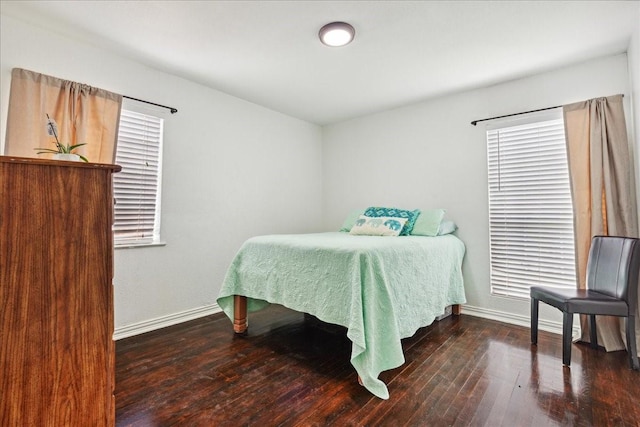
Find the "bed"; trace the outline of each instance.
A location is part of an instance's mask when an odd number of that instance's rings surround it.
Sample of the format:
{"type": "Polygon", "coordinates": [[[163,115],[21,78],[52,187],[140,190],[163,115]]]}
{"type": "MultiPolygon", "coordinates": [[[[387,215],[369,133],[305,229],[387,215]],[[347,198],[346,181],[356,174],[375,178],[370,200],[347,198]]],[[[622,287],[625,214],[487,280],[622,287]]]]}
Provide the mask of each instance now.
{"type": "Polygon", "coordinates": [[[323,321],[346,327],[348,337],[352,343],[351,363],[357,372],[361,382],[372,394],[387,400],[389,395],[386,385],[377,378],[381,372],[401,366],[405,362],[400,340],[411,336],[421,327],[429,325],[450,306],[466,303],[461,268],[465,250],[463,242],[453,234],[434,237],[416,236],[389,237],[352,235],[344,232],[325,233],[259,236],[249,239],[244,243],[227,271],[217,302],[224,312],[234,323],[234,331],[241,334],[247,327],[246,313],[261,309],[273,302],[297,311],[310,314],[323,321]]]}

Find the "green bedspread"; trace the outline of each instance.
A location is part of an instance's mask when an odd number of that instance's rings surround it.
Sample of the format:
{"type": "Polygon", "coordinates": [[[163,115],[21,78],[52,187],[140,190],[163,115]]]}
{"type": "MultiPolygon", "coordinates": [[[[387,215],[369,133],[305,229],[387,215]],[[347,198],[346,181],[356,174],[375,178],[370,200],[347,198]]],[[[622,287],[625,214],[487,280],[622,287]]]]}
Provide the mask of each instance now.
{"type": "Polygon", "coordinates": [[[326,322],[341,325],[347,328],[347,336],[352,342],[351,362],[366,388],[375,395],[386,400],[389,396],[387,386],[377,378],[381,372],[401,366],[405,362],[400,339],[413,336],[418,328],[429,325],[448,305],[466,303],[461,268],[465,248],[463,242],[453,235],[433,237],[417,236],[390,237],[356,236],[341,232],[310,234],[261,236],[246,240],[227,271],[217,302],[229,318],[233,320],[233,295],[248,296],[248,312],[263,308],[270,303],[277,303],[294,310],[311,314],[326,322]]]}

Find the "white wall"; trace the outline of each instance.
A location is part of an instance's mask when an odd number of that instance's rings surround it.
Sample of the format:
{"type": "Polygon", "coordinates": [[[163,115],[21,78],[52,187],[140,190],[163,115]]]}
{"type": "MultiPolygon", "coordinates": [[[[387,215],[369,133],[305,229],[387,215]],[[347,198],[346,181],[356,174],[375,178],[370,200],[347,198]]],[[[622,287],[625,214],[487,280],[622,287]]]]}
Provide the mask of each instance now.
{"type": "Polygon", "coordinates": [[[0,118],[2,142],[5,134],[11,68],[20,67],[178,108],[179,113],[168,116],[165,123],[164,169],[162,199],[162,238],[168,244],[160,247],[115,250],[115,314],[116,330],[140,332],[142,326],[154,327],[192,315],[201,315],[216,309],[215,302],[225,271],[242,242],[248,237],[256,234],[317,231],[321,223],[321,130],[318,126],[298,120],[165,73],[159,72],[108,52],[29,25],[2,14],[0,40],[0,118]]]}
{"type": "MultiPolygon", "coordinates": [[[[449,217],[459,225],[459,237],[466,243],[467,251],[463,268],[468,305],[467,311],[525,324],[529,315],[529,301],[490,296],[489,279],[489,247],[487,179],[485,125],[471,126],[472,120],[570,103],[597,97],[623,93],[629,100],[629,81],[626,54],[621,54],[511,82],[429,101],[325,127],[323,131],[324,186],[323,195],[325,227],[336,229],[350,210],[373,205],[393,205],[405,208],[447,208],[449,217]]],[[[540,318],[555,322],[560,319],[558,310],[542,309],[540,318]]]]}
{"type": "MultiPolygon", "coordinates": [[[[633,130],[632,134],[635,138],[635,142],[636,186],[637,191],[640,191],[640,9],[638,9],[638,17],[636,29],[631,39],[627,53],[628,57],[629,76],[631,89],[630,103],[631,107],[632,116],[631,125],[633,130]]],[[[638,197],[638,211],[640,213],[640,197],[638,197]]]]}
{"type": "MultiPolygon", "coordinates": [[[[622,54],[507,83],[429,101],[322,128],[300,121],[171,75],[142,66],[136,62],[32,26],[2,14],[0,33],[0,142],[4,141],[11,68],[21,67],[175,107],[180,113],[167,117],[163,185],[162,236],[168,245],[160,247],[116,250],[115,270],[116,326],[122,336],[211,312],[227,266],[244,239],[255,234],[302,232],[338,229],[349,210],[375,204],[425,208],[444,207],[460,227],[458,234],[467,244],[464,272],[469,305],[466,311],[525,323],[529,310],[527,301],[490,297],[489,287],[486,156],[484,126],[471,127],[471,120],[579,101],[624,92],[627,110],[640,111],[640,27],[635,33],[627,56],[622,54]]],[[[635,145],[640,147],[639,116],[635,113],[629,125],[635,128],[635,145]]],[[[559,320],[557,312],[543,310],[542,319],[559,320]]]]}

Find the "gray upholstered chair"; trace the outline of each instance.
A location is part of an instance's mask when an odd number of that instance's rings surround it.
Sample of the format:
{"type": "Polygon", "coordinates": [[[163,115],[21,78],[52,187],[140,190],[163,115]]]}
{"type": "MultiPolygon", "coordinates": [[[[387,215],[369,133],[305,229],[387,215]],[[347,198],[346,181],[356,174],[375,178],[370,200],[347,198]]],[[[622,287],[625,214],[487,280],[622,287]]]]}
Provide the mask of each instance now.
{"type": "Polygon", "coordinates": [[[632,369],[640,369],[636,347],[635,320],[638,297],[638,282],[640,266],[640,239],[623,237],[603,236],[595,236],[592,240],[587,267],[587,289],[560,289],[538,286],[534,286],[530,288],[531,304],[531,342],[537,344],[538,326],[538,306],[540,300],[563,311],[563,364],[569,367],[571,356],[573,313],[589,314],[589,321],[591,348],[597,348],[596,315],[607,315],[627,318],[626,337],[630,364],[632,369]]]}

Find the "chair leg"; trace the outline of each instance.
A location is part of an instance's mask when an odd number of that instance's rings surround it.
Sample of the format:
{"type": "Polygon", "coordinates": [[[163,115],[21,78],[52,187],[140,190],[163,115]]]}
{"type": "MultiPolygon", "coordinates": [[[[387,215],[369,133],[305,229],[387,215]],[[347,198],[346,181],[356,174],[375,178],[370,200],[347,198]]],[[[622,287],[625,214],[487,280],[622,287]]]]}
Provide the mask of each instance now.
{"type": "Polygon", "coordinates": [[[637,353],[636,341],[635,324],[635,316],[630,316],[626,318],[627,324],[626,331],[628,351],[631,369],[640,370],[640,365],[637,353]]]}
{"type": "Polygon", "coordinates": [[[590,344],[591,348],[596,349],[598,348],[597,334],[596,323],[596,316],[592,314],[593,315],[589,315],[590,340],[590,344]]]}
{"type": "Polygon", "coordinates": [[[566,366],[570,366],[571,356],[572,332],[573,322],[573,313],[565,312],[563,314],[563,350],[562,348],[563,356],[563,364],[566,366]]]}
{"type": "Polygon", "coordinates": [[[531,340],[532,344],[537,344],[538,330],[538,318],[539,302],[536,298],[531,298],[531,340]]]}

